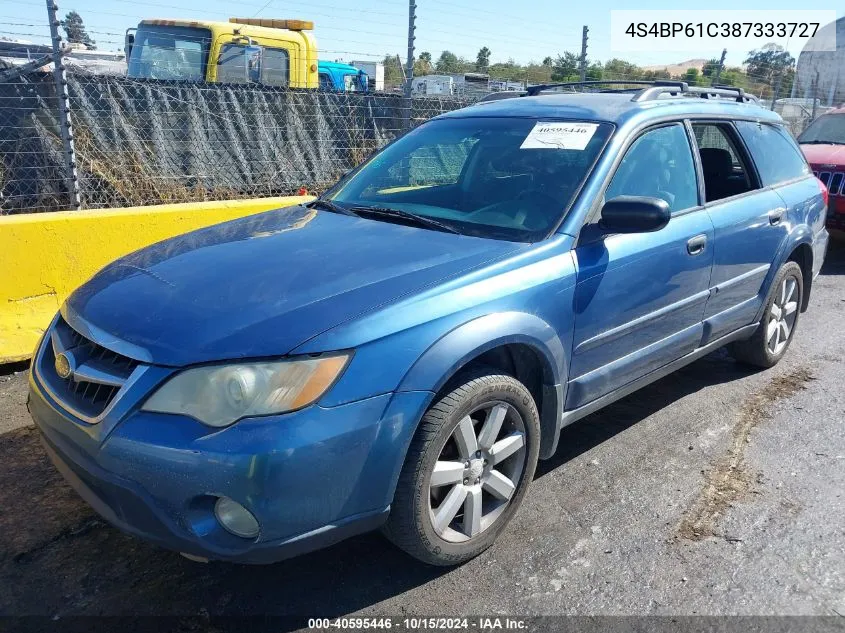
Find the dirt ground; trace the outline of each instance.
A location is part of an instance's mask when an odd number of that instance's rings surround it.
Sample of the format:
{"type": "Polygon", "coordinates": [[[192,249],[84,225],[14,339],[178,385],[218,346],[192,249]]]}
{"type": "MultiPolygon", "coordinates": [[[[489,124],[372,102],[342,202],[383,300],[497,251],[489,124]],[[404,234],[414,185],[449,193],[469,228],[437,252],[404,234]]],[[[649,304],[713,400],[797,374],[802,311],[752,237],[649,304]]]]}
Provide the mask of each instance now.
{"type": "Polygon", "coordinates": [[[845,261],[845,244],[838,241],[813,289],[810,310],[801,316],[795,341],[783,362],[770,371],[753,371],[736,364],[721,350],[565,430],[556,457],[541,464],[524,506],[494,548],[458,569],[429,568],[409,558],[375,534],[352,539],[327,550],[266,567],[194,563],[123,534],[103,522],[67,486],[46,459],[26,410],[26,366],[0,367],[0,595],[0,614],[63,617],[74,615],[292,615],[328,617],[355,613],[368,615],[549,614],[715,614],[845,615],[845,261]]]}

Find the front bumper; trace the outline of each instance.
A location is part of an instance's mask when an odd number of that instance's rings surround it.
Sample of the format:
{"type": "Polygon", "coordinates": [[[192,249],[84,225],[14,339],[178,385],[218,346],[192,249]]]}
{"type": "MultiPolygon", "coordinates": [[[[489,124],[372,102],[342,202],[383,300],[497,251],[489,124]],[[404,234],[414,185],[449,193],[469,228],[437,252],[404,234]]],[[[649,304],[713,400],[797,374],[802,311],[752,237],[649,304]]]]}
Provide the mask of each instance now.
{"type": "Polygon", "coordinates": [[[92,433],[92,425],[75,419],[39,385],[35,375],[30,378],[29,410],[42,435],[47,452],[56,467],[83,498],[108,521],[123,530],[170,549],[212,559],[249,563],[270,563],[332,544],[352,535],[375,529],[386,519],[399,471],[414,427],[431,394],[425,391],[385,394],[332,408],[313,406],[291,414],[243,420],[225,429],[210,429],[189,418],[136,411],[124,416],[105,436],[92,433]],[[251,540],[231,535],[216,522],[212,506],[219,496],[228,496],[250,509],[261,525],[259,537],[251,540]]]}

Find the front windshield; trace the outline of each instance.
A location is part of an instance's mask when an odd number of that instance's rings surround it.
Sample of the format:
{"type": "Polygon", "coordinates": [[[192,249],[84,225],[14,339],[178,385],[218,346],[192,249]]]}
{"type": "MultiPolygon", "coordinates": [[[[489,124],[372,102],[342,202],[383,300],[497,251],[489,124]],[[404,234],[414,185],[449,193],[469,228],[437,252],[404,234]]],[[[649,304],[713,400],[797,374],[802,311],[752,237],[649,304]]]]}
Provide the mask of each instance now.
{"type": "Polygon", "coordinates": [[[613,130],[611,124],[573,121],[541,121],[525,118],[479,118],[440,118],[420,126],[372,158],[357,172],[341,184],[329,199],[346,207],[387,207],[435,219],[465,234],[519,241],[535,241],[544,237],[555,227],[591,168],[613,130]]]}
{"type": "Polygon", "coordinates": [[[828,114],[820,117],[813,122],[798,138],[798,142],[806,144],[813,143],[845,144],[845,114],[828,114]]]}
{"type": "Polygon", "coordinates": [[[128,63],[128,77],[138,78],[199,81],[205,80],[205,71],[211,35],[209,30],[201,28],[142,24],[137,30],[128,63]]]}

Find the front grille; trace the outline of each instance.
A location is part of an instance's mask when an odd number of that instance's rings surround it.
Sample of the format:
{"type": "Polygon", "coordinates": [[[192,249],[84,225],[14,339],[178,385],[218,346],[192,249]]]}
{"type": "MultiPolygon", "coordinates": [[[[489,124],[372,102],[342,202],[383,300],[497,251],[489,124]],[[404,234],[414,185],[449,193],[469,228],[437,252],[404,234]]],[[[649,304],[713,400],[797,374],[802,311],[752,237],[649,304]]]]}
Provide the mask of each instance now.
{"type": "Polygon", "coordinates": [[[129,377],[138,365],[138,361],[119,354],[88,339],[69,326],[60,316],[49,334],[50,339],[44,346],[38,362],[38,374],[54,396],[65,408],[87,422],[95,422],[105,412],[129,377]],[[68,362],[72,374],[65,379],[58,374],[56,359],[61,354],[68,362]]]}
{"type": "Polygon", "coordinates": [[[832,196],[845,195],[845,187],[843,187],[843,183],[845,180],[845,172],[817,171],[813,171],[814,175],[827,187],[830,195],[832,196]]]}

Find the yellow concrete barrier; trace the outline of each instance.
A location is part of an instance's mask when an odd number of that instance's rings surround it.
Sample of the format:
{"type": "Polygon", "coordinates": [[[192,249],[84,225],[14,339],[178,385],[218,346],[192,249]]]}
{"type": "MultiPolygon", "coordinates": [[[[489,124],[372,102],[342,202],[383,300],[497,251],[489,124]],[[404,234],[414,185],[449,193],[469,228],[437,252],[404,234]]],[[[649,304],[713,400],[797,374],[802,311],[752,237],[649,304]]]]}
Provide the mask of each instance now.
{"type": "Polygon", "coordinates": [[[0,364],[29,358],[41,334],[66,297],[101,268],[115,259],[145,246],[188,231],[259,212],[300,203],[312,197],[276,197],[260,199],[177,204],[117,209],[61,212],[0,216],[0,364]]]}

